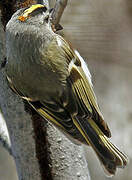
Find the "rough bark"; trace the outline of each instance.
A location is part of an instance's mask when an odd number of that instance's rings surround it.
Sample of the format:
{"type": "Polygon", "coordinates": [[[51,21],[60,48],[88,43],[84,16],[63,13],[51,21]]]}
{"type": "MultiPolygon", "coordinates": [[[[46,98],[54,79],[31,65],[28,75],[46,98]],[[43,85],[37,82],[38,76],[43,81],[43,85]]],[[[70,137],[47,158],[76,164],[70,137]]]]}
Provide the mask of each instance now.
{"type": "MultiPolygon", "coordinates": [[[[18,178],[21,180],[46,180],[53,179],[57,180],[62,179],[69,180],[67,179],[72,179],[89,180],[89,175],[87,165],[82,148],[73,144],[60,132],[50,125],[38,115],[24,102],[16,95],[11,90],[8,85],[5,77],[4,68],[0,69],[0,106],[3,115],[6,122],[11,142],[12,153],[15,161],[17,170],[18,178]]],[[[6,56],[5,49],[5,34],[4,30],[6,24],[10,18],[12,13],[18,8],[27,6],[30,3],[35,3],[36,1],[29,0],[25,1],[1,1],[0,6],[5,8],[1,8],[2,20],[0,20],[0,62],[1,64],[6,56]],[[8,7],[10,9],[5,9],[8,7]]]]}
{"type": "Polygon", "coordinates": [[[52,23],[57,24],[60,22],[60,19],[63,13],[63,12],[67,5],[67,1],[69,0],[57,0],[52,14],[52,23]]]}

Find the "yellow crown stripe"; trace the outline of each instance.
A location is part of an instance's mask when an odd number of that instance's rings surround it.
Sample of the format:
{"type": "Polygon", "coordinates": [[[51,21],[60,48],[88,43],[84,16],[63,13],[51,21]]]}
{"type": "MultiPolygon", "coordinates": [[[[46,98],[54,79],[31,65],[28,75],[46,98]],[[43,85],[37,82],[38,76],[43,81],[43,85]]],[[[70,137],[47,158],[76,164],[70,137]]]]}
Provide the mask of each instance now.
{"type": "Polygon", "coordinates": [[[29,8],[24,11],[22,16],[20,16],[19,15],[18,20],[23,21],[25,21],[33,11],[39,8],[41,8],[46,7],[44,5],[40,4],[37,4],[33,5],[29,8]]]}

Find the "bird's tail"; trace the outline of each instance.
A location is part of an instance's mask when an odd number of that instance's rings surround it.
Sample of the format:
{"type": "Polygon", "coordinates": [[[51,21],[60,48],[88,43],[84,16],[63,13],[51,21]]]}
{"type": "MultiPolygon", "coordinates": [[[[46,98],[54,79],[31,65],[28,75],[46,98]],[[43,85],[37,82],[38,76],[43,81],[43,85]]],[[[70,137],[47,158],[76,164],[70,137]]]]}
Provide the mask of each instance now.
{"type": "Polygon", "coordinates": [[[73,118],[73,120],[75,124],[81,133],[84,137],[88,144],[91,145],[91,146],[96,153],[101,163],[104,167],[104,169],[108,176],[111,176],[115,174],[116,170],[116,168],[123,168],[127,165],[128,161],[128,159],[126,155],[121,152],[118,148],[113,145],[103,133],[92,119],[85,119],[73,118]]]}

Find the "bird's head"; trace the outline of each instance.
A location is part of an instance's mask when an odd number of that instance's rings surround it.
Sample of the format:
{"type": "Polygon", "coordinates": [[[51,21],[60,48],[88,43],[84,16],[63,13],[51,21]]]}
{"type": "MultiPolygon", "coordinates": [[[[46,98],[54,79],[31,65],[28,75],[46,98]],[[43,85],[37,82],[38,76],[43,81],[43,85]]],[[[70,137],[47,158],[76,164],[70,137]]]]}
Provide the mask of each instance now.
{"type": "Polygon", "coordinates": [[[50,14],[48,9],[45,5],[37,4],[35,5],[33,5],[29,8],[25,9],[25,8],[19,11],[16,17],[18,21],[22,22],[23,23],[32,24],[33,26],[33,24],[37,26],[37,25],[41,25],[48,24],[50,21],[50,14]]]}
{"type": "Polygon", "coordinates": [[[19,10],[15,13],[13,15],[11,18],[11,20],[7,25],[8,27],[12,26],[13,29],[17,27],[17,28],[21,27],[20,28],[26,27],[25,28],[27,27],[28,29],[28,27],[33,28],[38,28],[38,29],[43,26],[44,28],[44,26],[48,26],[49,27],[51,23],[50,10],[44,5],[39,4],[35,4],[28,8],[23,8],[19,10]]]}

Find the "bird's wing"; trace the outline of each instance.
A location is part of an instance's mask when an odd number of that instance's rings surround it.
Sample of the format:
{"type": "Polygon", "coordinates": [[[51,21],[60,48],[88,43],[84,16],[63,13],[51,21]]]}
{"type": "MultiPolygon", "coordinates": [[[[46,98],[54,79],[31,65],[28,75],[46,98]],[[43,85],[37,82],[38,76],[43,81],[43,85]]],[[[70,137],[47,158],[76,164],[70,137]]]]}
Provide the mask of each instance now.
{"type": "Polygon", "coordinates": [[[127,164],[128,160],[126,155],[125,155],[109,141],[107,137],[110,137],[111,135],[110,131],[107,125],[104,120],[99,108],[96,97],[94,93],[89,70],[88,69],[84,61],[78,52],[73,50],[66,44],[65,40],[61,39],[64,41],[63,48],[63,50],[67,56],[68,60],[71,53],[72,57],[69,62],[69,64],[68,68],[69,74],[67,80],[71,86],[71,88],[73,92],[75,100],[74,101],[77,105],[77,112],[74,114],[71,113],[71,115],[73,122],[76,126],[85,139],[88,144],[90,144],[93,149],[97,155],[101,163],[105,168],[105,171],[109,176],[114,175],[117,167],[123,168],[127,164]]]}
{"type": "MultiPolygon", "coordinates": [[[[68,66],[69,76],[67,79],[67,80],[71,85],[72,89],[78,105],[78,112],[80,108],[80,112],[84,112],[84,116],[90,116],[95,122],[106,136],[110,137],[111,135],[110,131],[106,123],[103,118],[102,114],[97,103],[97,100],[93,90],[93,84],[92,86],[91,76],[87,66],[83,59],[78,52],[78,51],[72,49],[64,39],[60,37],[58,41],[60,41],[61,42],[57,42],[60,44],[61,52],[63,52],[63,56],[65,56],[68,62],[68,66]]],[[[79,116],[79,111],[78,114],[79,116]]]]}
{"type": "Polygon", "coordinates": [[[88,69],[84,61],[81,57],[77,51],[75,51],[76,54],[79,62],[80,59],[81,63],[80,65],[76,65],[75,62],[70,69],[70,74],[69,78],[70,78],[72,84],[72,88],[77,99],[79,100],[80,106],[87,110],[91,115],[91,117],[99,127],[106,136],[110,137],[111,135],[110,131],[106,123],[103,118],[102,114],[99,107],[97,103],[97,100],[93,90],[93,86],[91,80],[90,74],[88,69]]]}

